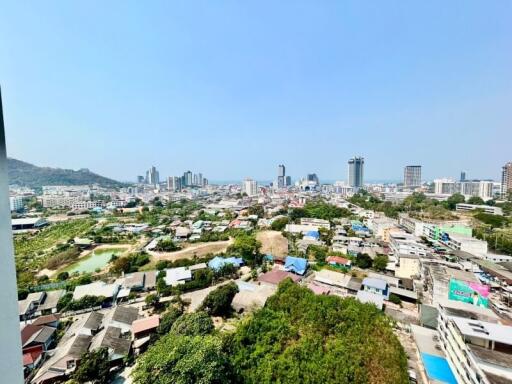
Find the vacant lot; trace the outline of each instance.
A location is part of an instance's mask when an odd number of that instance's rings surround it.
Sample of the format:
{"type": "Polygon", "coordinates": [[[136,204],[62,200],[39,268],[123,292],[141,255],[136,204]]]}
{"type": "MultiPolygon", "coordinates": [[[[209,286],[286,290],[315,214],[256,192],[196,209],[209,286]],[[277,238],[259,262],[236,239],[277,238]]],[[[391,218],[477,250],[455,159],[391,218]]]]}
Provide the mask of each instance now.
{"type": "Polygon", "coordinates": [[[257,238],[262,244],[261,252],[265,254],[271,254],[275,256],[284,256],[288,255],[288,240],[278,231],[263,231],[257,233],[257,238]]]}
{"type": "Polygon", "coordinates": [[[217,253],[225,252],[227,248],[232,242],[232,239],[227,241],[222,241],[202,243],[188,244],[182,245],[186,247],[181,250],[173,252],[147,252],[152,255],[153,261],[164,260],[169,260],[173,261],[181,259],[192,259],[195,257],[200,258],[205,256],[210,253],[216,254],[217,253]]]}

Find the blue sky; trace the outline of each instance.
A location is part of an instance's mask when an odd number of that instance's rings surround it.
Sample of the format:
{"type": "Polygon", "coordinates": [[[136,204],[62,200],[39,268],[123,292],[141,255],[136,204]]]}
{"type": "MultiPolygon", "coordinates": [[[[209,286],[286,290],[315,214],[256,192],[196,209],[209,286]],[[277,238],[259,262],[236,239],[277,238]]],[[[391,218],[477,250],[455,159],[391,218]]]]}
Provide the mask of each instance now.
{"type": "Polygon", "coordinates": [[[77,169],[83,167],[114,178],[131,181],[154,163],[163,176],[180,174],[186,169],[201,172],[211,179],[239,179],[247,176],[267,180],[275,177],[279,163],[284,163],[293,178],[315,171],[321,179],[346,179],[348,158],[358,154],[366,157],[366,179],[400,179],[406,164],[423,164],[424,179],[457,175],[464,168],[470,177],[498,178],[501,165],[512,158],[512,1],[363,2],[359,1],[259,1],[158,2],[122,1],[56,1],[3,3],[0,15],[0,72],[9,156],[37,164],[77,169]]]}

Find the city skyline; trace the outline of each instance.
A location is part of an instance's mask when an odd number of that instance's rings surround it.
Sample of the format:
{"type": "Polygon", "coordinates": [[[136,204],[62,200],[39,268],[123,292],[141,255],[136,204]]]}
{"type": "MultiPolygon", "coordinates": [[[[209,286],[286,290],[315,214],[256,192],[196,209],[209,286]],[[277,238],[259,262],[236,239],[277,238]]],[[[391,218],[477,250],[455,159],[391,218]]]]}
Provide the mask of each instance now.
{"type": "Polygon", "coordinates": [[[152,7],[111,3],[96,7],[88,5],[28,5],[19,3],[6,4],[0,17],[0,34],[10,37],[0,42],[0,53],[11,60],[0,60],[4,100],[8,156],[41,165],[76,169],[86,167],[105,176],[131,181],[141,162],[158,165],[162,175],[174,175],[186,168],[200,169],[212,179],[275,178],[275,165],[285,161],[294,177],[317,171],[322,179],[345,179],[345,161],[356,152],[367,159],[365,179],[401,179],[405,164],[422,164],[424,180],[456,175],[464,168],[475,178],[499,179],[502,165],[509,161],[511,100],[512,28],[509,19],[512,4],[504,3],[458,5],[439,3],[371,6],[354,2],[339,4],[273,4],[271,14],[260,4],[224,4],[222,8],[206,3],[199,15],[189,5],[157,3],[152,7]],[[95,31],[87,27],[94,21],[95,31]]]}

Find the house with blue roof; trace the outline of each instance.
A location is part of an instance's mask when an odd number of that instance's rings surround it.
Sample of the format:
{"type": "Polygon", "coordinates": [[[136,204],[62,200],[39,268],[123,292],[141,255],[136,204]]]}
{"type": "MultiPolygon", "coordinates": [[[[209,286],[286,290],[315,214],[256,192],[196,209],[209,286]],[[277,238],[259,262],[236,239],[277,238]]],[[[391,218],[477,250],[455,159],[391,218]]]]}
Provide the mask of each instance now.
{"type": "Polygon", "coordinates": [[[389,299],[389,288],[388,283],[384,280],[376,278],[367,277],[363,280],[362,284],[363,288],[362,289],[363,291],[370,292],[375,294],[380,295],[385,299],[389,299]]]}
{"type": "Polygon", "coordinates": [[[207,264],[209,268],[215,271],[219,270],[227,264],[230,264],[237,268],[238,268],[244,264],[244,262],[242,258],[231,257],[227,258],[223,258],[219,256],[216,256],[216,257],[210,260],[207,264]]]}
{"type": "Polygon", "coordinates": [[[320,235],[319,231],[315,230],[311,230],[306,232],[303,238],[304,239],[318,240],[320,239],[320,235]]]}
{"type": "Polygon", "coordinates": [[[287,256],[285,260],[285,264],[284,268],[286,272],[287,271],[295,273],[299,275],[304,275],[306,271],[308,266],[308,262],[306,259],[297,257],[289,256],[287,256]]]}

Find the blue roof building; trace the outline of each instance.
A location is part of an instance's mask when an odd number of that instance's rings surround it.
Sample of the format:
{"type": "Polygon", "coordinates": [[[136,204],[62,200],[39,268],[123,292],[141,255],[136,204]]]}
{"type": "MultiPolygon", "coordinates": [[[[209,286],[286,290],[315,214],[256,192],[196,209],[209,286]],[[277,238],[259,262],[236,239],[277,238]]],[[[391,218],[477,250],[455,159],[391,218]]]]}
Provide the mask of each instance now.
{"type": "Polygon", "coordinates": [[[207,264],[209,268],[215,271],[220,270],[224,265],[229,264],[230,264],[237,268],[244,264],[244,262],[242,258],[231,257],[227,258],[223,258],[219,256],[217,256],[208,262],[207,264]]]}
{"type": "Polygon", "coordinates": [[[286,271],[293,272],[300,275],[304,275],[307,269],[308,263],[306,259],[297,257],[289,256],[287,256],[285,260],[285,265],[284,267],[286,271]]]}
{"type": "Polygon", "coordinates": [[[305,236],[308,237],[310,237],[318,240],[320,237],[320,233],[317,231],[312,230],[307,232],[306,232],[305,236]]]}

